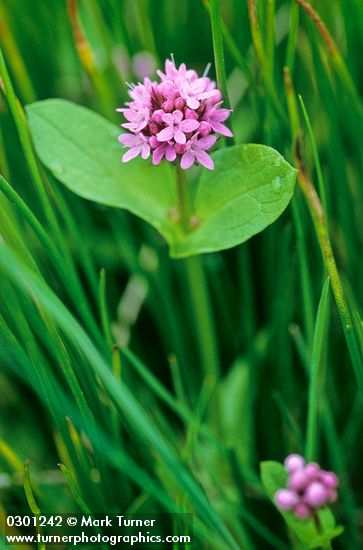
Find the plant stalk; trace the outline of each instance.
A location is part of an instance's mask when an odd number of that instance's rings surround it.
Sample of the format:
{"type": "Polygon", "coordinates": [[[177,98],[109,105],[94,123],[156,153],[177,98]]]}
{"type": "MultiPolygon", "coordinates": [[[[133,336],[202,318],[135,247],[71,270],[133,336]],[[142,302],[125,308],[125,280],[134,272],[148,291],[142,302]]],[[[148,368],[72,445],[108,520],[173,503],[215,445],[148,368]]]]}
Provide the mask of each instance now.
{"type": "MultiPolygon", "coordinates": [[[[210,300],[207,281],[202,262],[200,256],[192,256],[185,259],[186,275],[189,295],[194,319],[195,329],[198,338],[200,359],[205,375],[209,375],[214,382],[217,378],[220,370],[216,340],[215,327],[210,300]]],[[[176,183],[180,221],[183,231],[186,232],[190,229],[190,217],[191,213],[187,187],[182,169],[179,166],[176,171],[176,183]]]]}
{"type": "Polygon", "coordinates": [[[187,184],[183,173],[182,169],[178,166],[176,170],[176,188],[178,207],[178,213],[181,225],[184,232],[187,232],[188,230],[190,219],[190,210],[189,205],[187,184]]]}

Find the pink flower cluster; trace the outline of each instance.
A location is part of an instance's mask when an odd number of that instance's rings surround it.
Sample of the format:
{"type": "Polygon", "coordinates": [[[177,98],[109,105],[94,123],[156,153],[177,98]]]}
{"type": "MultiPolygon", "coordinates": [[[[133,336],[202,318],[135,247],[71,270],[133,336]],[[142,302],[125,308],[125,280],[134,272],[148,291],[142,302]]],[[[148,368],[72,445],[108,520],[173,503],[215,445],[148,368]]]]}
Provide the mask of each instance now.
{"type": "Polygon", "coordinates": [[[281,511],[293,511],[296,517],[303,519],[311,517],[317,509],[325,506],[335,501],[337,497],[337,489],[339,481],[335,473],[323,470],[315,463],[306,463],[303,457],[297,454],[291,454],[286,459],[284,464],[289,474],[287,488],[283,489],[277,491],[274,498],[276,504],[281,511]]]}
{"type": "Polygon", "coordinates": [[[197,162],[209,169],[214,169],[213,160],[207,152],[216,142],[218,134],[232,138],[231,130],[222,123],[229,117],[231,110],[222,107],[222,96],[215,83],[207,76],[199,77],[196,71],[187,69],[183,62],[177,69],[173,60],[166,60],[164,73],[158,69],[159,82],[145,78],[143,84],[132,85],[129,94],[132,100],[124,107],[116,110],[122,112],[127,122],[121,125],[129,132],[119,136],[119,141],[129,150],[122,156],[122,161],[126,162],[139,155],[145,160],[152,154],[153,165],[159,164],[163,158],[171,162],[180,160],[181,169],[187,169],[197,162]]]}

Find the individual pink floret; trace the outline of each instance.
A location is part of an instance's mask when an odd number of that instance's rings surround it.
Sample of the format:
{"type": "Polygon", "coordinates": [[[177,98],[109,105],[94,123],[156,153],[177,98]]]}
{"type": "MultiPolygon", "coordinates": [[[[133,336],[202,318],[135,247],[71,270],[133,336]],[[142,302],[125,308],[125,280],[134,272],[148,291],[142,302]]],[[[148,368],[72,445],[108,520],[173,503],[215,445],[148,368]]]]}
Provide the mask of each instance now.
{"type": "Polygon", "coordinates": [[[325,486],[331,489],[335,489],[339,486],[339,482],[338,478],[334,472],[328,471],[323,471],[321,474],[321,479],[325,486]]]}
{"type": "Polygon", "coordinates": [[[307,478],[311,481],[312,481],[319,478],[320,476],[321,470],[318,464],[314,463],[310,463],[305,466],[304,471],[307,478]]]}
{"type": "Polygon", "coordinates": [[[311,480],[311,478],[307,475],[306,470],[306,468],[302,468],[304,469],[294,471],[290,474],[289,481],[289,487],[294,490],[299,491],[301,491],[305,489],[308,485],[311,480]]]}
{"type": "Polygon", "coordinates": [[[164,158],[170,162],[178,160],[182,169],[187,169],[198,163],[212,170],[215,164],[207,151],[213,147],[219,134],[230,138],[233,134],[224,123],[230,115],[231,109],[222,108],[222,96],[215,83],[205,74],[201,77],[193,70],[188,70],[183,63],[177,68],[173,59],[165,62],[165,72],[158,70],[159,82],[145,78],[143,83],[131,85],[129,93],[131,101],[117,111],[122,112],[126,120],[121,126],[130,133],[120,135],[119,141],[129,149],[122,157],[122,162],[127,162],[139,155],[145,160],[151,156],[153,164],[158,165],[164,158]]]}
{"type": "Polygon", "coordinates": [[[148,158],[150,154],[150,149],[149,140],[141,134],[133,135],[135,134],[121,134],[118,139],[124,146],[129,147],[129,150],[124,154],[122,158],[123,162],[127,162],[133,158],[139,155],[144,159],[148,158]]]}
{"type": "Polygon", "coordinates": [[[318,508],[325,505],[327,501],[327,491],[325,487],[321,482],[313,481],[306,489],[304,496],[305,501],[310,507],[314,508],[318,508]]]}
{"type": "Polygon", "coordinates": [[[301,519],[306,519],[310,517],[311,516],[311,512],[309,506],[306,504],[302,502],[300,502],[295,506],[294,510],[295,516],[301,519]]]}
{"type": "Polygon", "coordinates": [[[277,491],[275,495],[275,501],[278,507],[283,510],[289,510],[293,508],[298,504],[299,500],[297,493],[289,489],[282,489],[277,491]]]}
{"type": "Polygon", "coordinates": [[[305,464],[305,460],[304,459],[301,455],[297,454],[291,454],[285,459],[284,464],[285,468],[287,469],[289,473],[299,470],[303,468],[305,464]]]}
{"type": "Polygon", "coordinates": [[[230,109],[220,108],[222,101],[214,105],[208,105],[204,114],[202,120],[209,124],[212,130],[219,133],[224,136],[228,137],[232,137],[233,135],[229,128],[226,125],[222,124],[230,115],[230,109]]]}
{"type": "Polygon", "coordinates": [[[180,164],[181,168],[186,169],[190,167],[196,161],[200,161],[198,162],[207,168],[212,170],[214,168],[214,164],[212,158],[205,151],[209,149],[215,144],[217,137],[213,135],[211,135],[198,139],[198,135],[194,135],[186,144],[186,149],[181,158],[181,162],[180,164]]]}
{"type": "Polygon", "coordinates": [[[173,113],[165,113],[162,117],[162,122],[166,124],[166,127],[156,134],[157,139],[161,142],[169,141],[174,139],[176,143],[185,144],[187,140],[186,135],[197,130],[199,126],[199,121],[192,119],[183,119],[184,115],[181,110],[174,110],[173,113]]]}

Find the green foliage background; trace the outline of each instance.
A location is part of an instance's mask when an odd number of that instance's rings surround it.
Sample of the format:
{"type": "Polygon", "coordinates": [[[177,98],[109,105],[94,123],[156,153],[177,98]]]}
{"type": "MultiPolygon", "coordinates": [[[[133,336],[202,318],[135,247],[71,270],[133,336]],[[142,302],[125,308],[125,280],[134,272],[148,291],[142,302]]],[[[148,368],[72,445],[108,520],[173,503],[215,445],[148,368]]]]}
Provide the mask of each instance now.
{"type": "MultiPolygon", "coordinates": [[[[266,231],[234,249],[189,260],[170,260],[165,242],[151,227],[128,213],[97,205],[74,196],[35,161],[23,112],[10,96],[2,65],[0,87],[0,209],[0,392],[0,481],[1,507],[6,511],[29,511],[22,481],[24,460],[30,460],[30,481],[40,510],[57,513],[88,508],[93,512],[158,511],[193,511],[197,548],[284,549],[292,546],[281,517],[267,499],[259,478],[260,460],[282,460],[290,452],[300,452],[337,472],[342,481],[335,513],[346,532],[333,543],[334,548],[357,550],[362,547],[362,401],[356,380],[362,380],[363,208],[361,175],[363,163],[361,90],[363,79],[361,57],[363,14],[360,0],[312,1],[338,47],[327,44],[311,17],[292,0],[257,1],[258,28],[252,40],[247,0],[222,0],[225,58],[236,143],[262,143],[278,150],[293,165],[296,161],[293,142],[298,127],[305,169],[319,193],[354,328],[343,326],[332,292],[324,286],[327,276],[312,219],[300,188],[284,215],[266,231]],[[289,115],[283,68],[288,66],[296,94],[301,94],[306,115],[297,100],[299,121],[289,115]],[[353,333],[355,345],[346,343],[353,333]]],[[[137,79],[129,61],[140,51],[152,52],[158,66],[173,52],[177,63],[183,62],[201,72],[214,58],[208,3],[197,0],[79,0],[76,7],[87,43],[75,44],[70,15],[64,0],[0,0],[0,43],[15,92],[21,104],[58,96],[90,107],[113,122],[121,123],[115,109],[127,99],[125,82],[137,79]]]]}

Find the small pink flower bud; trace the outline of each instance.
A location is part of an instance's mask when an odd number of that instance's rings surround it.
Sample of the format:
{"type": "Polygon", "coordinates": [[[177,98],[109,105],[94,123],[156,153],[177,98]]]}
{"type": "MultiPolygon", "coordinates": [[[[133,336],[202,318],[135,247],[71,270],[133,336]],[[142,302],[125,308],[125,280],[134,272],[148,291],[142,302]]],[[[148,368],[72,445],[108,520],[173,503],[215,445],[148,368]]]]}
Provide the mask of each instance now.
{"type": "Polygon", "coordinates": [[[199,118],[197,113],[194,110],[187,108],[185,112],[185,119],[192,119],[197,120],[199,118]]]}
{"type": "Polygon", "coordinates": [[[339,485],[339,481],[338,478],[334,472],[327,471],[323,471],[320,477],[321,481],[325,486],[326,487],[330,489],[337,489],[335,488],[339,485]]]}
{"type": "Polygon", "coordinates": [[[317,508],[321,507],[321,506],[325,505],[327,498],[327,490],[321,482],[312,482],[307,488],[305,492],[304,499],[307,504],[312,507],[317,508]]]}
{"type": "Polygon", "coordinates": [[[202,121],[198,129],[199,133],[203,136],[201,137],[205,137],[211,133],[211,127],[209,123],[205,121],[202,121]]]}
{"type": "Polygon", "coordinates": [[[304,458],[300,455],[296,454],[291,454],[285,459],[284,464],[285,468],[287,469],[289,473],[296,472],[294,471],[300,470],[304,467],[305,463],[305,462],[304,458]]]}
{"type": "Polygon", "coordinates": [[[175,102],[175,109],[182,110],[184,108],[185,104],[185,102],[183,98],[179,97],[177,99],[176,97],[174,104],[175,102]]]}
{"type": "Polygon", "coordinates": [[[297,517],[301,519],[306,519],[310,517],[311,513],[309,507],[305,504],[301,502],[294,507],[294,512],[296,516],[297,517]]]}
{"type": "Polygon", "coordinates": [[[159,128],[158,124],[155,123],[157,122],[150,122],[149,127],[151,133],[155,135],[156,134],[159,132],[159,128]]]}
{"type": "Polygon", "coordinates": [[[178,144],[178,143],[175,145],[175,149],[178,155],[179,155],[183,154],[186,150],[186,146],[182,144],[178,144]]]}
{"type": "Polygon", "coordinates": [[[157,139],[155,136],[151,136],[153,137],[150,137],[149,143],[151,147],[152,148],[154,149],[160,146],[161,144],[157,139]]]}
{"type": "Polygon", "coordinates": [[[290,476],[289,481],[289,487],[293,490],[297,491],[301,491],[305,489],[308,485],[310,481],[309,477],[306,474],[305,469],[301,469],[301,470],[294,471],[290,476]]]}
{"type": "Polygon", "coordinates": [[[319,465],[315,463],[310,463],[305,466],[304,471],[306,475],[309,479],[309,481],[313,481],[318,480],[319,475],[321,471],[319,465]]]}
{"type": "Polygon", "coordinates": [[[289,489],[281,489],[276,492],[274,499],[277,506],[282,510],[288,510],[292,508],[297,505],[299,499],[297,494],[293,491],[289,489]]]}
{"type": "Polygon", "coordinates": [[[172,112],[174,109],[174,101],[171,99],[167,99],[162,105],[163,108],[165,112],[172,112]]]}
{"type": "Polygon", "coordinates": [[[165,113],[164,112],[162,109],[159,109],[155,111],[152,116],[152,120],[158,124],[162,123],[162,118],[165,113]]]}

